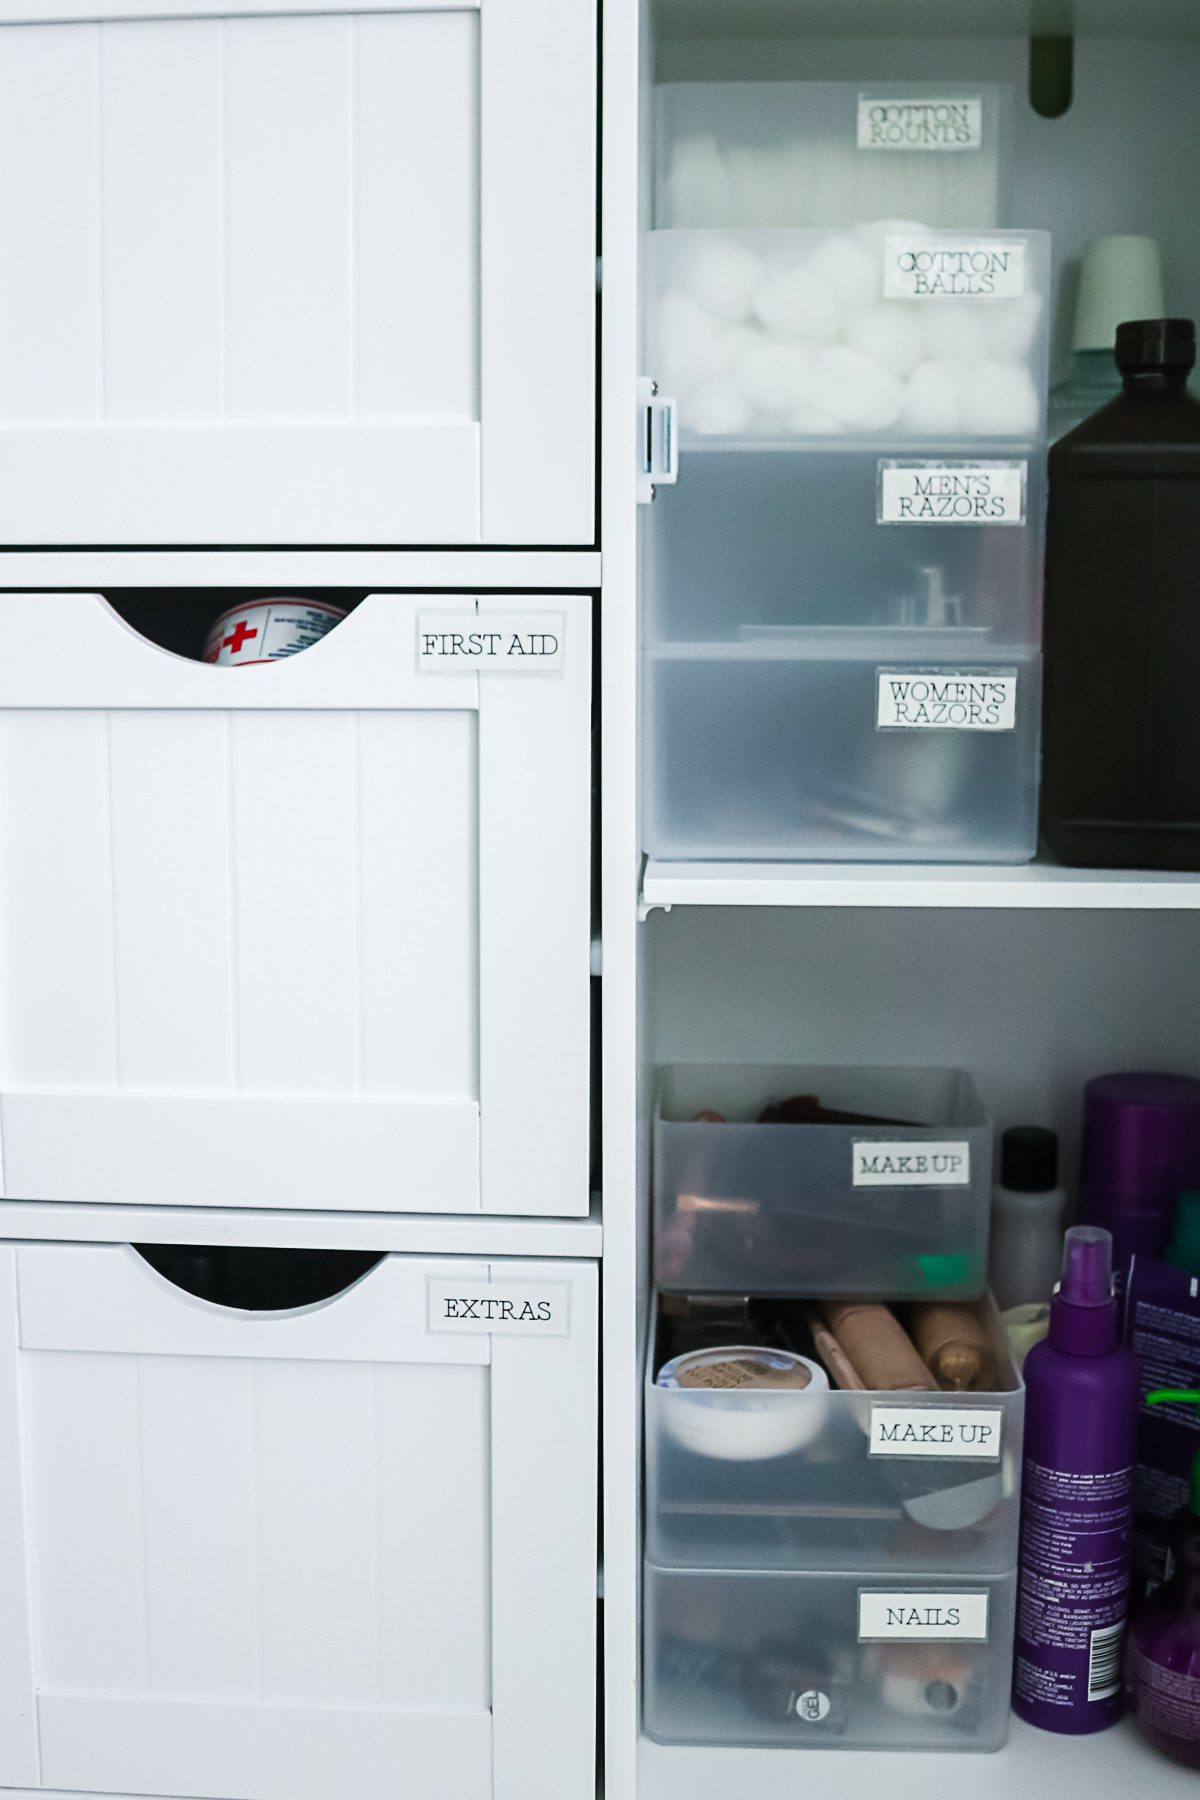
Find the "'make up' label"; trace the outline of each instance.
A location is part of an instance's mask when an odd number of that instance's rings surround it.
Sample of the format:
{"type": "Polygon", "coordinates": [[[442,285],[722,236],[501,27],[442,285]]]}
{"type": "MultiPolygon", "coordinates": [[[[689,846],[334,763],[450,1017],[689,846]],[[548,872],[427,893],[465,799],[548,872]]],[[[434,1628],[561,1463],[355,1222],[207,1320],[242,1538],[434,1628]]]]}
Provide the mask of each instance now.
{"type": "Polygon", "coordinates": [[[884,299],[924,299],[951,298],[985,300],[1017,298],[1025,291],[1025,248],[1023,242],[999,239],[956,239],[889,236],[884,241],[884,299]]]}
{"type": "Polygon", "coordinates": [[[982,143],[982,102],[980,98],[906,99],[875,98],[859,95],[857,116],[857,147],[862,150],[951,152],[978,150],[982,143]]]}
{"type": "Polygon", "coordinates": [[[1027,462],[1021,461],[1005,462],[948,462],[922,463],[881,460],[878,465],[877,523],[887,524],[1024,525],[1026,515],[1027,462]]]}
{"type": "Polygon", "coordinates": [[[559,674],[563,673],[566,613],[559,611],[507,612],[439,611],[419,612],[417,619],[417,670],[423,674],[559,674]]]}
{"type": "Polygon", "coordinates": [[[985,1461],[997,1461],[1000,1457],[1002,1413],[999,1409],[901,1408],[872,1406],[870,1418],[869,1454],[873,1456],[893,1456],[985,1461]]]}
{"type": "Polygon", "coordinates": [[[569,1335],[569,1287],[565,1284],[463,1282],[441,1278],[428,1279],[428,1328],[430,1332],[561,1337],[569,1335]]]}
{"type": "Polygon", "coordinates": [[[880,669],[877,676],[877,729],[945,729],[991,731],[1009,731],[1015,728],[1017,674],[1013,671],[988,674],[947,671],[928,673],[880,669]]]}
{"type": "Polygon", "coordinates": [[[862,1642],[944,1640],[986,1642],[988,1635],[988,1592],[911,1592],[859,1590],[858,1640],[862,1642]]]}
{"type": "Polygon", "coordinates": [[[970,1146],[968,1141],[854,1141],[852,1145],[852,1186],[857,1187],[890,1187],[911,1186],[940,1188],[970,1185],[970,1146]]]}

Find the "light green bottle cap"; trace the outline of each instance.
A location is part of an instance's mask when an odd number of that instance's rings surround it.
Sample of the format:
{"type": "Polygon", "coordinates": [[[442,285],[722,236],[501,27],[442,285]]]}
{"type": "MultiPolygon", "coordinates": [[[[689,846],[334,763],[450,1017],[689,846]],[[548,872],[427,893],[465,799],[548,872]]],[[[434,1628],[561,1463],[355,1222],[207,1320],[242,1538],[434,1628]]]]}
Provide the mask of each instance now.
{"type": "MultiPolygon", "coordinates": [[[[1146,1402],[1151,1405],[1169,1402],[1191,1403],[1200,1407],[1200,1390],[1157,1389],[1146,1394],[1146,1402]]],[[[1188,1507],[1192,1514],[1200,1518],[1200,1451],[1198,1451],[1191,1464],[1188,1507]]]]}
{"type": "Polygon", "coordinates": [[[1176,1218],[1171,1242],[1164,1254],[1164,1259],[1169,1265],[1200,1277],[1200,1191],[1183,1191],[1178,1195],[1176,1218]]]}

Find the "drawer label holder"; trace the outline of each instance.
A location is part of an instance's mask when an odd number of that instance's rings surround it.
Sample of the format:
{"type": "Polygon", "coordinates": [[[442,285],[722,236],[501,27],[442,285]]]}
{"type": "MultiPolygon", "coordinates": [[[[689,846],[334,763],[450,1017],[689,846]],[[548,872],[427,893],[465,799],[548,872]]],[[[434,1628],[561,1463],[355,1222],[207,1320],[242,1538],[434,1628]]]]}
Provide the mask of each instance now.
{"type": "Polygon", "coordinates": [[[869,1455],[911,1458],[929,1458],[996,1462],[1000,1459],[1003,1414],[1000,1408],[953,1408],[872,1406],[870,1416],[869,1455]]]}
{"type": "Polygon", "coordinates": [[[1026,522],[1027,461],[908,461],[880,458],[877,468],[877,523],[906,525],[1021,526],[1026,522]]]}
{"type": "Polygon", "coordinates": [[[984,1643],[988,1640],[989,1593],[985,1590],[952,1592],[860,1589],[858,1597],[858,1641],[966,1641],[984,1643]]]}
{"type": "Polygon", "coordinates": [[[570,1336],[570,1292],[568,1284],[525,1282],[485,1282],[430,1276],[427,1283],[428,1305],[427,1325],[430,1333],[547,1337],[570,1336]]]}
{"type": "Polygon", "coordinates": [[[994,732],[1015,730],[1016,720],[1017,670],[1003,669],[984,672],[945,670],[877,669],[876,728],[880,730],[949,730],[994,732]]]}

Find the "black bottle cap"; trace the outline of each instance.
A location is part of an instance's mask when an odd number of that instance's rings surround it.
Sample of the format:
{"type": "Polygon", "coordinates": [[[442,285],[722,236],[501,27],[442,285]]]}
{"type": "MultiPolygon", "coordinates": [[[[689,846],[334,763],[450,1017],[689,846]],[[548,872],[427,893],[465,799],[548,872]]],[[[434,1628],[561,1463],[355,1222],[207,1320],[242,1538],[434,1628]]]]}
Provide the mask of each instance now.
{"type": "Polygon", "coordinates": [[[1058,1145],[1056,1132],[1047,1128],[1036,1126],[1016,1126],[1003,1132],[1001,1143],[1001,1186],[1017,1192],[1044,1192],[1056,1188],[1058,1176],[1058,1145]]]}
{"type": "Polygon", "coordinates": [[[1115,345],[1115,361],[1119,369],[1193,368],[1196,360],[1195,327],[1193,321],[1185,319],[1154,319],[1119,323],[1117,327],[1115,345]]]}

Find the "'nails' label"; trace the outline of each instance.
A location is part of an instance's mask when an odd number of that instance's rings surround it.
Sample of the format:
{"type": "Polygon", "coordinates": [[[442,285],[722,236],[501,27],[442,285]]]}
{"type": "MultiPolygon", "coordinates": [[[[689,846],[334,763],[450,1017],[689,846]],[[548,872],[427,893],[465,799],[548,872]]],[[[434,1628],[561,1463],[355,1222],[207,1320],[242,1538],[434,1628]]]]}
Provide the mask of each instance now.
{"type": "Polygon", "coordinates": [[[859,94],[857,106],[857,147],[861,150],[955,152],[978,150],[982,144],[982,101],[980,97],[925,99],[871,97],[859,94]]]}
{"type": "Polygon", "coordinates": [[[1017,676],[1015,669],[983,672],[878,669],[876,721],[877,729],[940,729],[986,731],[1012,731],[1015,727],[1017,676]]]}
{"type": "Polygon", "coordinates": [[[566,614],[560,611],[494,612],[438,609],[417,614],[417,667],[420,674],[561,675],[564,665],[566,614]]]}
{"type": "Polygon", "coordinates": [[[965,1187],[970,1185],[970,1145],[968,1141],[899,1141],[861,1140],[852,1142],[852,1186],[857,1187],[965,1187]]]}
{"type": "Polygon", "coordinates": [[[872,1406],[870,1418],[869,1454],[873,1456],[894,1456],[983,1461],[999,1461],[1002,1429],[1002,1410],[989,1408],[955,1409],[949,1408],[872,1406]]]}
{"type": "Polygon", "coordinates": [[[945,1640],[986,1642],[988,1635],[988,1592],[875,1591],[859,1590],[858,1638],[859,1642],[945,1640]]]}
{"type": "Polygon", "coordinates": [[[1008,299],[1020,297],[1025,289],[1025,243],[1002,239],[964,238],[947,240],[943,234],[935,238],[888,236],[884,242],[884,298],[914,300],[948,298],[979,300],[1008,299]]]}
{"type": "Polygon", "coordinates": [[[428,1330],[435,1333],[511,1335],[562,1337],[570,1335],[568,1284],[464,1282],[432,1277],[428,1281],[428,1330]]]}
{"type": "Polygon", "coordinates": [[[1024,525],[1026,517],[1027,462],[1001,462],[908,462],[881,460],[878,465],[877,498],[877,522],[883,524],[990,525],[1024,525]]]}

